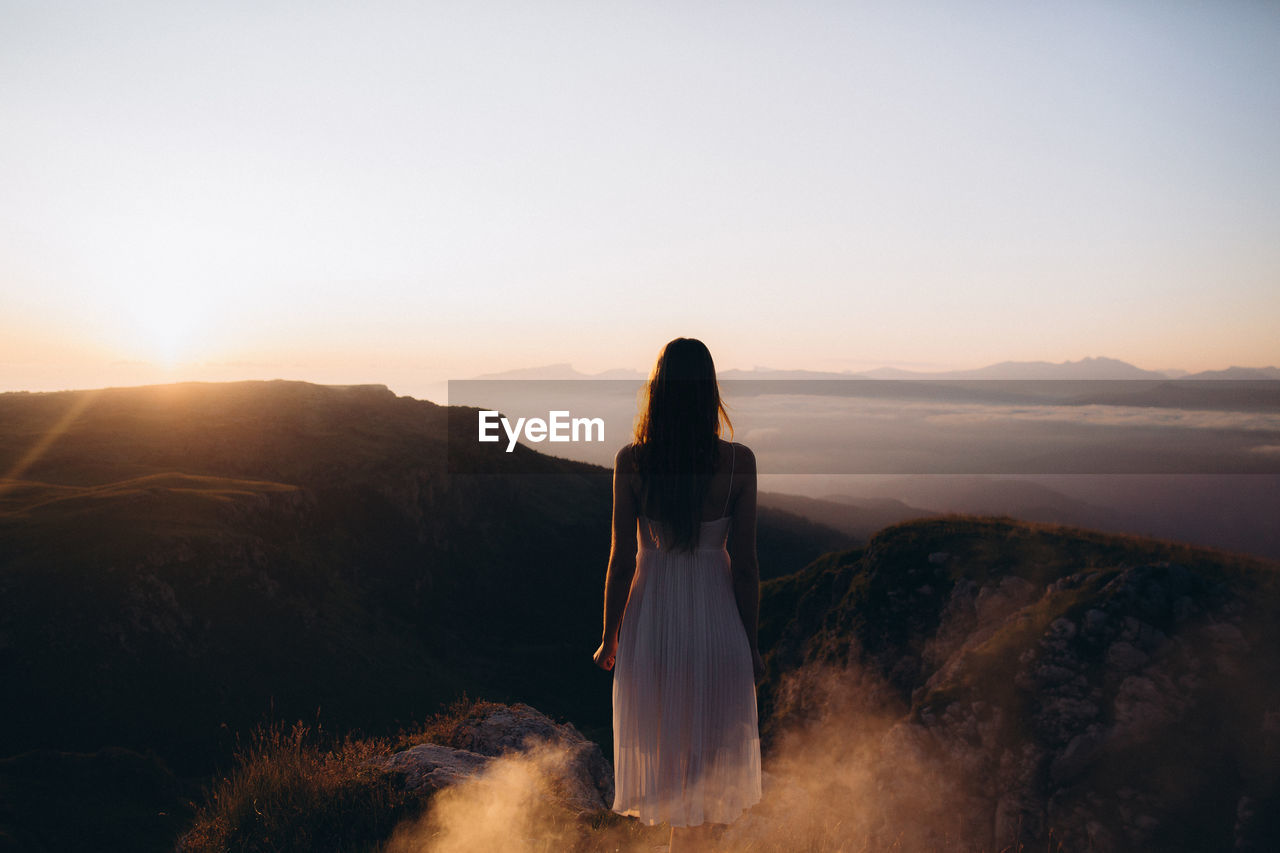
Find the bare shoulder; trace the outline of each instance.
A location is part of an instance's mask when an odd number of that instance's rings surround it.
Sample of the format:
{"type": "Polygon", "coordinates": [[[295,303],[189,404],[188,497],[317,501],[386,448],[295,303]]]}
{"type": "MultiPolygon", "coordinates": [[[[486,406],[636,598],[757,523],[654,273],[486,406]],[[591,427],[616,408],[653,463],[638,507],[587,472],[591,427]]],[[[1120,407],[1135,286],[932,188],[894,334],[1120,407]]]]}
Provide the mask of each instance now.
{"type": "Polygon", "coordinates": [[[747,445],[737,442],[731,442],[735,468],[743,472],[754,472],[756,469],[756,459],[754,453],[747,445]]]}
{"type": "Polygon", "coordinates": [[[621,470],[630,471],[634,469],[634,443],[629,443],[618,450],[615,456],[615,468],[621,470]]]}

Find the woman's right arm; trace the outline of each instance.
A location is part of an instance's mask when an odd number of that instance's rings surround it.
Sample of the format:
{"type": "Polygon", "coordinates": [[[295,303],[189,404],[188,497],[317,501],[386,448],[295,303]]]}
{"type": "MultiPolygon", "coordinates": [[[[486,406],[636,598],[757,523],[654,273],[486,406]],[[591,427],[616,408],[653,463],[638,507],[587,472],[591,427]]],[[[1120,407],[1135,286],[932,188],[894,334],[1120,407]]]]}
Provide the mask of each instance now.
{"type": "Polygon", "coordinates": [[[730,533],[727,545],[730,557],[734,594],[752,655],[754,675],[757,681],[764,676],[764,666],[758,648],[759,572],[756,543],[757,509],[757,473],[755,455],[743,445],[738,445],[738,453],[741,460],[733,478],[740,485],[730,524],[730,533]]]}

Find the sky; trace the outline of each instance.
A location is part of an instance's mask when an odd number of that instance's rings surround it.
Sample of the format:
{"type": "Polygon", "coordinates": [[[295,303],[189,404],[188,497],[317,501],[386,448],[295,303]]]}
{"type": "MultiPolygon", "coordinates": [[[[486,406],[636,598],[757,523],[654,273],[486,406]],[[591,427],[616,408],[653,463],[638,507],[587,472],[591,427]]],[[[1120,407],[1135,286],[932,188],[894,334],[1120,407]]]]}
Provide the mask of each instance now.
{"type": "Polygon", "coordinates": [[[970,368],[1005,360],[1122,359],[1148,369],[1198,370],[1280,363],[1280,2],[708,2],[366,3],[0,2],[0,390],[47,390],[197,379],[287,378],[336,383],[374,382],[410,395],[448,379],[566,361],[582,372],[649,367],[665,341],[680,335],[704,339],[719,366],[857,370],[887,365],[926,370],[970,368]]]}

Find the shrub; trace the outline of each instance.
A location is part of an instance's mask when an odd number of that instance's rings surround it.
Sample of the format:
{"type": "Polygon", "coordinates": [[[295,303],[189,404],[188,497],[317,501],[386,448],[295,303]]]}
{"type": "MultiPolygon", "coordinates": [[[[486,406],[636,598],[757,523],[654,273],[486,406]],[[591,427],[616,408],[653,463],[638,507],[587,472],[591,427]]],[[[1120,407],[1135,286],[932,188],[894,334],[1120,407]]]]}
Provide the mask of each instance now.
{"type": "Polygon", "coordinates": [[[357,739],[350,736],[326,746],[324,733],[298,722],[288,729],[282,722],[257,726],[247,744],[237,744],[233,771],[206,789],[205,803],[198,809],[194,825],[179,841],[179,850],[188,853],[253,853],[290,850],[325,851],[375,851],[399,822],[422,812],[425,798],[402,789],[397,778],[369,765],[370,760],[389,751],[387,742],[380,739],[357,739]]]}

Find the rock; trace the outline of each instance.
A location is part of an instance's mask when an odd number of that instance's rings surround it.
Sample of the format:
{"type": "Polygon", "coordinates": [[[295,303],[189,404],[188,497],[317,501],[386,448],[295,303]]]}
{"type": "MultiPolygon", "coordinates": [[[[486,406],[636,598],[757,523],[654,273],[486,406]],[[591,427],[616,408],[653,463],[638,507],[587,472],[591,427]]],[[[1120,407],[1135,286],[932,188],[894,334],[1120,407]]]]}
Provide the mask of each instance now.
{"type": "Polygon", "coordinates": [[[1076,672],[1065,667],[1052,664],[1044,664],[1035,669],[1035,680],[1042,686],[1050,686],[1068,682],[1076,677],[1076,672]]]}
{"type": "Polygon", "coordinates": [[[978,621],[982,623],[988,623],[1005,617],[1015,609],[1024,606],[1032,600],[1037,588],[1027,580],[1014,576],[1008,576],[997,585],[986,586],[982,588],[977,597],[975,604],[978,621]]]}
{"type": "Polygon", "coordinates": [[[1238,654],[1248,653],[1250,646],[1240,630],[1236,626],[1229,623],[1214,623],[1202,627],[1201,632],[1210,643],[1218,650],[1222,652],[1238,654]]]}
{"type": "Polygon", "coordinates": [[[598,745],[588,740],[570,723],[558,724],[528,705],[483,703],[455,727],[446,744],[424,744],[394,754],[378,762],[388,771],[405,773],[405,786],[412,790],[432,791],[458,782],[482,772],[494,761],[504,757],[529,757],[546,774],[556,799],[575,812],[586,813],[609,808],[613,798],[613,774],[598,745]]]}
{"type": "Polygon", "coordinates": [[[1173,603],[1172,610],[1172,614],[1176,623],[1181,623],[1201,612],[1199,608],[1190,596],[1182,596],[1173,603]]]}
{"type": "Polygon", "coordinates": [[[1112,632],[1108,615],[1100,609],[1094,608],[1086,611],[1082,625],[1082,634],[1088,639],[1098,642],[1103,642],[1112,632]]]}
{"type": "Polygon", "coordinates": [[[451,745],[467,749],[482,755],[503,755],[515,750],[525,750],[533,743],[550,743],[564,753],[564,772],[560,775],[567,786],[570,799],[586,808],[609,808],[613,798],[613,772],[597,744],[587,739],[570,723],[558,724],[528,705],[518,703],[510,706],[496,705],[489,713],[466,721],[455,732],[451,745]]]}
{"type": "Polygon", "coordinates": [[[1109,648],[1106,655],[1108,665],[1115,669],[1122,671],[1131,671],[1138,670],[1148,662],[1148,655],[1128,642],[1118,641],[1109,648]]]}
{"type": "Polygon", "coordinates": [[[1071,620],[1064,618],[1057,618],[1050,624],[1046,633],[1046,639],[1052,642],[1062,643],[1075,637],[1077,632],[1077,626],[1071,620]]]}
{"type": "Polygon", "coordinates": [[[1174,721],[1179,715],[1182,703],[1172,691],[1163,690],[1154,678],[1134,675],[1125,679],[1120,686],[1114,701],[1114,730],[1118,741],[1128,744],[1146,741],[1161,728],[1174,721]]]}
{"type": "Polygon", "coordinates": [[[1068,696],[1048,698],[1034,718],[1038,729],[1046,739],[1052,742],[1063,743],[1069,742],[1084,727],[1097,718],[1100,710],[1095,703],[1087,699],[1068,696]]]}
{"type": "Polygon", "coordinates": [[[418,792],[429,792],[460,782],[485,768],[492,758],[472,752],[434,744],[422,744],[394,754],[384,760],[381,765],[388,771],[405,773],[405,788],[418,792]]]}

